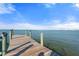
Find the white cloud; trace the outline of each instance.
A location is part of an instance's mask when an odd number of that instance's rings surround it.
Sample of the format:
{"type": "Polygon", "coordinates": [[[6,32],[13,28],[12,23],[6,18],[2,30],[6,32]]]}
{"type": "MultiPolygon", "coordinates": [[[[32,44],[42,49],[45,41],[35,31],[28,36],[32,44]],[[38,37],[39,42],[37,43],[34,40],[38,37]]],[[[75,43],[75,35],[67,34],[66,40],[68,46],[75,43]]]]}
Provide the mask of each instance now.
{"type": "Polygon", "coordinates": [[[53,29],[58,30],[79,30],[79,22],[73,22],[69,23],[66,23],[58,24],[51,26],[53,29]]]}
{"type": "Polygon", "coordinates": [[[35,25],[27,23],[16,23],[12,24],[0,23],[0,29],[26,29],[39,30],[79,30],[79,22],[69,22],[67,23],[62,23],[49,25],[46,26],[42,25],[44,26],[40,25],[35,25]]]}
{"type": "Polygon", "coordinates": [[[72,6],[73,7],[77,10],[79,10],[79,3],[73,3],[72,6]]]}
{"type": "Polygon", "coordinates": [[[56,4],[57,3],[45,3],[43,4],[45,8],[50,8],[56,4]]]}
{"type": "Polygon", "coordinates": [[[12,13],[12,12],[16,11],[16,10],[13,5],[9,3],[10,4],[4,3],[0,3],[0,14],[12,13]]]}
{"type": "MultiPolygon", "coordinates": [[[[47,30],[45,29],[50,30],[79,30],[79,22],[76,21],[76,17],[72,16],[68,16],[66,21],[62,23],[60,20],[54,20],[51,22],[50,23],[50,24],[45,26],[43,25],[35,25],[28,23],[22,23],[22,21],[19,22],[19,20],[18,23],[9,24],[2,22],[0,22],[0,29],[30,29],[43,30],[47,30]]],[[[12,13],[12,12],[16,11],[16,10],[12,4],[0,4],[0,14],[12,13]]],[[[45,2],[44,6],[47,8],[51,8],[54,4],[55,5],[55,3],[53,4],[50,3],[46,4],[45,2]]],[[[27,20],[20,14],[17,10],[17,17],[23,18],[21,19],[23,20],[27,20]]],[[[79,4],[74,4],[75,7],[79,8],[79,4]]],[[[19,18],[16,19],[17,21],[18,19],[19,18]]],[[[45,19],[45,21],[46,21],[46,20],[45,19]]]]}
{"type": "Polygon", "coordinates": [[[53,23],[51,27],[55,29],[66,30],[79,30],[79,22],[76,21],[76,17],[72,16],[68,16],[64,22],[63,23],[60,21],[61,22],[57,21],[60,22],[55,24],[54,26],[53,23]]]}
{"type": "Polygon", "coordinates": [[[54,20],[55,19],[52,20],[47,23],[49,25],[53,25],[51,24],[55,25],[61,23],[61,20],[56,19],[54,20]]]}
{"type": "Polygon", "coordinates": [[[27,23],[18,23],[8,24],[0,22],[0,29],[38,29],[36,30],[42,29],[46,29],[46,26],[35,25],[27,23]]]}
{"type": "Polygon", "coordinates": [[[75,5],[78,9],[79,7],[79,3],[76,3],[75,5]]]}

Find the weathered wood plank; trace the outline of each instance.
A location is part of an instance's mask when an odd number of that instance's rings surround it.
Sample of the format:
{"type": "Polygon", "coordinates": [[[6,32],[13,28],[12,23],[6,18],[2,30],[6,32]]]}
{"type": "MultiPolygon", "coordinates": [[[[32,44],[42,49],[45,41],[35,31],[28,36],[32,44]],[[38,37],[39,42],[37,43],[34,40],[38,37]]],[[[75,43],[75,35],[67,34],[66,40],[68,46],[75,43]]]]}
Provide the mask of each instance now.
{"type": "Polygon", "coordinates": [[[37,56],[40,55],[38,56],[42,55],[46,55],[44,54],[48,51],[52,51],[51,50],[45,47],[41,46],[42,45],[38,43],[30,37],[29,36],[25,36],[21,35],[23,36],[19,35],[21,36],[15,35],[17,36],[13,36],[13,38],[10,43],[10,48],[9,46],[8,53],[5,55],[8,56],[20,56],[18,55],[25,56],[37,56]]]}

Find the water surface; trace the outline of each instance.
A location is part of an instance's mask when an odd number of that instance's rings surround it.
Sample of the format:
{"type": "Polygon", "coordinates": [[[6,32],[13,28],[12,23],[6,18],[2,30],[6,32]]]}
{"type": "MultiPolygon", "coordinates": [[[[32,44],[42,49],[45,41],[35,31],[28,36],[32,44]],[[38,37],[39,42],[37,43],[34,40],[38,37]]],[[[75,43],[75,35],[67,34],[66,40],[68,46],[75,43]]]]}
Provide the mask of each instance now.
{"type": "MultiPolygon", "coordinates": [[[[63,55],[79,55],[79,30],[72,30],[74,31],[70,30],[31,30],[32,36],[32,38],[39,42],[40,42],[40,32],[43,32],[44,34],[44,45],[49,48],[56,51],[57,52],[63,55]]],[[[25,35],[23,34],[25,34],[25,30],[15,30],[15,32],[14,30],[15,34],[25,35]]],[[[0,30],[0,33],[4,32],[2,31],[9,33],[9,30],[0,30]]],[[[29,33],[28,29],[26,32],[27,36],[29,33]]],[[[0,44],[0,49],[1,47],[1,42],[0,44]]],[[[9,38],[8,41],[9,43],[9,38]]]]}

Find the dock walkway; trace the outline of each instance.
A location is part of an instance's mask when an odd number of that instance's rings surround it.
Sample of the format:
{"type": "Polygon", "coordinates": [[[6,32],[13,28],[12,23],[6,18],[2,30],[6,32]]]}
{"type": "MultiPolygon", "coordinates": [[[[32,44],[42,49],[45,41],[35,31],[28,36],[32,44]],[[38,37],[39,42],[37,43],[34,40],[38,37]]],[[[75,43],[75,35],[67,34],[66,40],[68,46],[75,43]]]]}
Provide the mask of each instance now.
{"type": "Polygon", "coordinates": [[[18,35],[14,35],[10,42],[10,46],[9,46],[7,54],[4,56],[48,56],[53,55],[57,56],[59,54],[57,54],[51,50],[43,46],[41,46],[41,44],[32,39],[30,36],[18,35]]]}

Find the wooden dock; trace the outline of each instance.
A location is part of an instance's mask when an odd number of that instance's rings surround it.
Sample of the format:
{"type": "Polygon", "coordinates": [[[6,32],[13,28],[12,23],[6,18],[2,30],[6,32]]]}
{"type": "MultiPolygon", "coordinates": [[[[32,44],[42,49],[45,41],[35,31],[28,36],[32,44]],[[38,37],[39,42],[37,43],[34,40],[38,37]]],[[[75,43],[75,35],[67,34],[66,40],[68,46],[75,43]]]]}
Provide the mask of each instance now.
{"type": "Polygon", "coordinates": [[[1,36],[2,42],[2,51],[0,55],[5,56],[60,56],[60,54],[56,53],[58,52],[53,51],[48,48],[44,46],[44,42],[43,39],[44,41],[44,36],[42,35],[44,35],[41,31],[40,36],[40,43],[36,42],[32,37],[31,32],[29,32],[29,36],[26,35],[26,31],[24,35],[15,35],[13,30],[11,30],[9,34],[9,38],[8,35],[6,32],[2,32],[1,36]],[[9,40],[9,49],[7,46],[7,40],[9,40]],[[8,48],[8,49],[7,50],[7,48],[8,48]]]}
{"type": "Polygon", "coordinates": [[[4,55],[7,56],[44,56],[57,55],[55,56],[59,55],[57,54],[51,50],[43,46],[41,46],[41,44],[32,39],[30,36],[18,35],[14,35],[11,40],[10,43],[10,45],[6,54],[4,55]]]}

